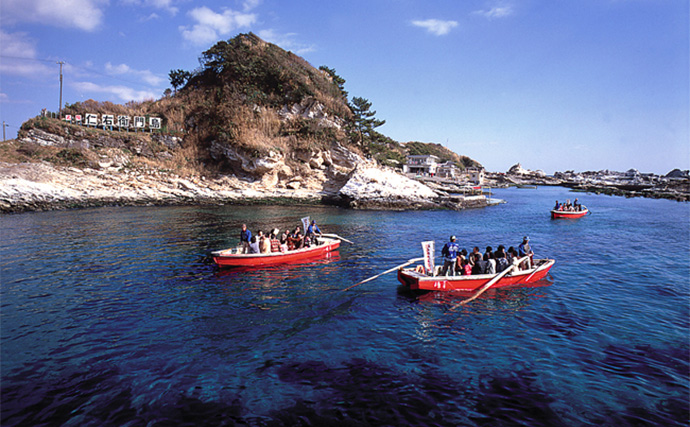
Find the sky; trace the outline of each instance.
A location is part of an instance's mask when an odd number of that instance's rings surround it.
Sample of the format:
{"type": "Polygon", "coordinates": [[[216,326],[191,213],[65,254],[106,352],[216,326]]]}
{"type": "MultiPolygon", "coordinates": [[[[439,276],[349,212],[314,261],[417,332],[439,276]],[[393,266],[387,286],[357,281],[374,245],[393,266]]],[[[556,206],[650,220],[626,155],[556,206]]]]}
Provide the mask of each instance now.
{"type": "Polygon", "coordinates": [[[517,163],[530,170],[556,171],[639,170],[663,175],[676,168],[690,169],[690,8],[688,0],[476,0],[351,0],[346,2],[301,0],[1,0],[0,5],[0,115],[8,139],[14,138],[21,124],[45,108],[56,112],[60,106],[59,62],[63,62],[62,105],[90,99],[119,103],[160,98],[170,85],[168,72],[178,69],[191,71],[199,67],[198,56],[217,42],[250,32],[306,59],[315,67],[326,65],[346,80],[345,87],[349,94],[370,100],[378,118],[387,122],[376,130],[398,141],[434,142],[481,162],[489,171],[504,172],[517,163]]]}

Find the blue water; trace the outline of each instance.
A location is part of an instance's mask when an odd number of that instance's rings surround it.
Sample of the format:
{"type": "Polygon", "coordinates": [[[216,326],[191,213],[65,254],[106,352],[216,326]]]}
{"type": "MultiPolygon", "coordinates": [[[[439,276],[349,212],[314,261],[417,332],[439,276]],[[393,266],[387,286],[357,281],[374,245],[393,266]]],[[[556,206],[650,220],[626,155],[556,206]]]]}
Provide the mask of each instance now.
{"type": "Polygon", "coordinates": [[[574,426],[686,426],[690,420],[690,205],[666,200],[634,199],[568,192],[565,188],[495,190],[494,195],[508,203],[479,210],[418,212],[353,211],[327,207],[280,207],[258,206],[106,208],[0,216],[1,425],[228,425],[275,426],[311,425],[574,426]],[[532,287],[492,290],[467,305],[456,304],[468,295],[414,294],[401,288],[393,272],[344,293],[340,290],[421,254],[421,240],[436,240],[438,250],[452,232],[465,248],[518,244],[527,233],[538,256],[557,259],[549,278],[532,287]],[[314,264],[243,271],[217,270],[207,257],[213,250],[235,246],[240,225],[245,221],[251,230],[294,227],[306,214],[316,219],[325,232],[337,233],[356,243],[343,245],[335,258],[314,264]],[[579,220],[550,220],[548,212],[555,201],[577,197],[594,213],[579,220]]]}

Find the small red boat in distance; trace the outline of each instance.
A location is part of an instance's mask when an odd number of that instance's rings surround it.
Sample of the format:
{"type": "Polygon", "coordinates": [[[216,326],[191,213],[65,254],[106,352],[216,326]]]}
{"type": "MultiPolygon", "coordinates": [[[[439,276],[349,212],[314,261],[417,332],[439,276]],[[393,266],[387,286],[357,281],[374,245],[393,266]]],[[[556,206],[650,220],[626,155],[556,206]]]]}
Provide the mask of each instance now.
{"type": "Polygon", "coordinates": [[[590,213],[587,208],[583,208],[582,210],[578,211],[571,211],[551,210],[551,219],[560,219],[564,218],[567,219],[571,219],[580,218],[590,213]]]}
{"type": "MultiPolygon", "coordinates": [[[[498,277],[502,273],[492,274],[485,274],[454,276],[431,276],[418,270],[424,270],[419,268],[402,268],[398,270],[398,280],[404,285],[412,290],[443,291],[476,291],[498,277]]],[[[495,288],[533,283],[543,279],[548,273],[550,269],[556,261],[552,259],[535,259],[533,268],[525,270],[514,270],[508,274],[503,275],[491,288],[495,288]]]]}
{"type": "Polygon", "coordinates": [[[239,249],[228,249],[212,252],[213,261],[220,267],[253,267],[273,265],[293,263],[303,263],[318,258],[329,257],[333,251],[340,247],[341,240],[323,237],[319,238],[320,244],[301,249],[282,252],[260,253],[247,254],[239,253],[239,249]]]}

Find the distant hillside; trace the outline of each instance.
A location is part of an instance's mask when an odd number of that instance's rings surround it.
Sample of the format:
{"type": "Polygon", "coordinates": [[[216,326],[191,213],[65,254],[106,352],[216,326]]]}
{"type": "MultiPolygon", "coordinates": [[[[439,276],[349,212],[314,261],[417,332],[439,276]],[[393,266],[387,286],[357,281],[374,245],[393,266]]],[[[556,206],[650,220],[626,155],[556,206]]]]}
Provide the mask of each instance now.
{"type": "Polygon", "coordinates": [[[466,156],[462,156],[448,149],[440,144],[416,142],[408,142],[402,144],[408,155],[436,155],[442,162],[451,161],[455,163],[460,169],[483,167],[480,163],[466,156]]]}
{"type": "Polygon", "coordinates": [[[45,118],[33,119],[23,125],[18,138],[26,137],[33,128],[69,139],[79,135],[79,140],[86,141],[92,137],[100,141],[95,144],[70,144],[70,156],[41,155],[45,158],[55,158],[64,163],[66,158],[93,159],[92,163],[105,153],[80,153],[90,147],[122,150],[123,155],[133,156],[131,160],[202,174],[233,174],[258,178],[267,170],[256,165],[256,159],[278,159],[288,167],[281,170],[279,179],[284,181],[309,174],[314,167],[308,164],[316,156],[340,146],[360,155],[376,159],[379,163],[400,167],[407,154],[433,154],[444,160],[454,161],[459,167],[479,166],[476,161],[449,151],[440,145],[413,142],[402,145],[372,129],[363,140],[361,128],[357,139],[353,130],[357,119],[343,86],[345,80],[326,67],[315,68],[302,58],[250,33],[217,43],[200,55],[200,68],[191,71],[171,70],[170,77],[175,89],[157,101],[133,102],[122,105],[91,100],[66,105],[62,114],[83,115],[87,113],[161,117],[163,137],[131,132],[108,132],[65,124],[47,124],[45,118]]]}

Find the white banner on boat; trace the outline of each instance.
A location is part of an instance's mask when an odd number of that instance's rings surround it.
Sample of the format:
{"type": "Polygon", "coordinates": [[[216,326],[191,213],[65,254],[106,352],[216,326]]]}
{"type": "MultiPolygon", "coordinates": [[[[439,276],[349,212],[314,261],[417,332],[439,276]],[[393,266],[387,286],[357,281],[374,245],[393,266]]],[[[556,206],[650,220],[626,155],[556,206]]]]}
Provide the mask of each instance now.
{"type": "Polygon", "coordinates": [[[303,233],[307,234],[306,233],[307,229],[309,225],[309,221],[310,217],[308,216],[301,219],[303,226],[303,233]]]}
{"type": "Polygon", "coordinates": [[[435,250],[434,245],[434,241],[427,241],[425,242],[421,242],[422,247],[424,255],[424,263],[425,269],[429,272],[433,272],[434,268],[434,254],[435,250]]]}

